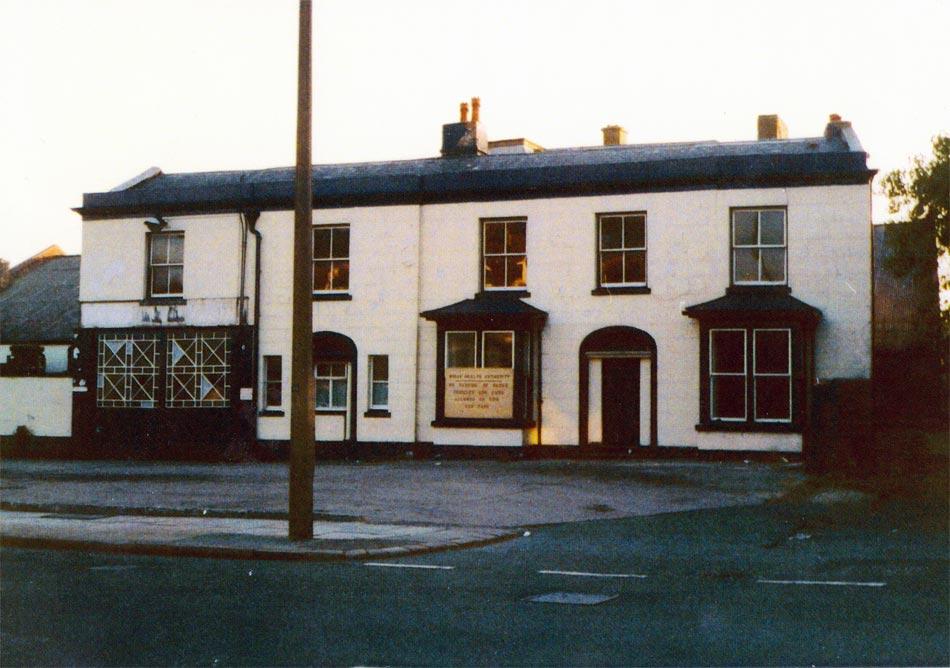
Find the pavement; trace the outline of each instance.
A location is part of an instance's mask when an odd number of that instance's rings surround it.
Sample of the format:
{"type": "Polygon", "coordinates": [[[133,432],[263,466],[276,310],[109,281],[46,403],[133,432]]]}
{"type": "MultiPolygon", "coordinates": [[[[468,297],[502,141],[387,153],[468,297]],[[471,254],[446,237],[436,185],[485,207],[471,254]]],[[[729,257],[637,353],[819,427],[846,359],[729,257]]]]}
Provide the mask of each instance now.
{"type": "Polygon", "coordinates": [[[287,538],[286,504],[288,479],[287,464],[205,464],[101,461],[83,462],[8,460],[0,463],[0,546],[63,548],[97,551],[226,558],[308,560],[367,560],[475,546],[522,537],[536,526],[758,504],[775,497],[805,478],[799,465],[790,463],[649,461],[402,461],[317,464],[314,486],[314,539],[294,542],[287,538]]]}

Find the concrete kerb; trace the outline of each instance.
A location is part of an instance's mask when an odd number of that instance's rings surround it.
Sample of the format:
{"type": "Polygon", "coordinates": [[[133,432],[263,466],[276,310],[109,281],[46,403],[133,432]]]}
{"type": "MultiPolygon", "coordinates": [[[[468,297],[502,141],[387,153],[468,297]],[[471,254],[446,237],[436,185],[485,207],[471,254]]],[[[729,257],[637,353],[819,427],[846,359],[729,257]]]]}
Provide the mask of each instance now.
{"type": "MultiPolygon", "coordinates": [[[[293,542],[286,538],[248,533],[217,534],[249,543],[273,541],[267,548],[250,545],[210,545],[200,544],[201,535],[164,542],[157,540],[153,542],[65,538],[46,535],[31,535],[23,531],[17,534],[0,525],[0,548],[11,547],[65,550],[119,554],[242,560],[338,562],[394,558],[477,547],[510,540],[523,535],[521,530],[503,529],[487,532],[483,529],[472,533],[470,538],[453,537],[438,539],[443,532],[436,533],[433,543],[420,542],[416,539],[403,545],[391,545],[383,547],[362,547],[330,548],[320,547],[320,543],[329,539],[315,538],[309,541],[293,542]]],[[[348,539],[356,543],[362,539],[348,539]]],[[[215,536],[208,533],[205,538],[215,536]]]]}

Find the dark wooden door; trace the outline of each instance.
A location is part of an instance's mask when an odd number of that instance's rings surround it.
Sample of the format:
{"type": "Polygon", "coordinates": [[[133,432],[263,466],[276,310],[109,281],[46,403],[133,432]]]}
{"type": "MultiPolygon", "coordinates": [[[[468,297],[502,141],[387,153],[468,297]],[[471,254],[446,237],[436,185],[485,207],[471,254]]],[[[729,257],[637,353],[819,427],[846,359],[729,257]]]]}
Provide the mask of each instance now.
{"type": "Polygon", "coordinates": [[[605,358],[602,362],[602,393],[601,397],[602,415],[602,443],[608,447],[630,447],[639,445],[640,427],[640,360],[636,358],[605,358]]]}

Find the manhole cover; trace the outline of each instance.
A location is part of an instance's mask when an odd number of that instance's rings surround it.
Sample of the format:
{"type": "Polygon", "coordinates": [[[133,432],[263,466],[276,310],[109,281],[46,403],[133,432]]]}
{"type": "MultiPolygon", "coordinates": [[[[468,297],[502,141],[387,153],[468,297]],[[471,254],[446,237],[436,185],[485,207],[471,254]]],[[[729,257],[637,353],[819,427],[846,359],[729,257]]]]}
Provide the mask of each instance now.
{"type": "Polygon", "coordinates": [[[541,595],[532,596],[525,599],[530,602],[558,604],[573,605],[595,605],[618,598],[618,594],[596,594],[569,592],[555,592],[541,595]]]}

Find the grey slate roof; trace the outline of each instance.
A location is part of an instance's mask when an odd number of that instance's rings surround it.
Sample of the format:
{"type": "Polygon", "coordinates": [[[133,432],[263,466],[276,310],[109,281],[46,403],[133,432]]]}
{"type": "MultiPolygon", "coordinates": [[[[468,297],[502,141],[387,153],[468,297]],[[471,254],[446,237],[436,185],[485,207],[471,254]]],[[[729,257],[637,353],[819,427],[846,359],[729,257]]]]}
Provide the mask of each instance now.
{"type": "Polygon", "coordinates": [[[63,343],[71,341],[80,321],[79,304],[79,281],[80,255],[47,257],[35,261],[34,265],[24,269],[0,295],[0,343],[63,343]]]}
{"type": "MultiPolygon", "coordinates": [[[[875,172],[866,168],[867,153],[851,149],[841,136],[724,143],[712,141],[664,144],[605,146],[557,149],[531,154],[507,154],[313,166],[314,208],[387,204],[496,200],[630,192],[801,185],[817,183],[867,183],[875,172]]],[[[213,211],[293,209],[294,171],[293,167],[256,170],[168,174],[160,173],[122,190],[85,194],[79,212],[86,218],[139,214],[183,213],[213,211]]]]}

